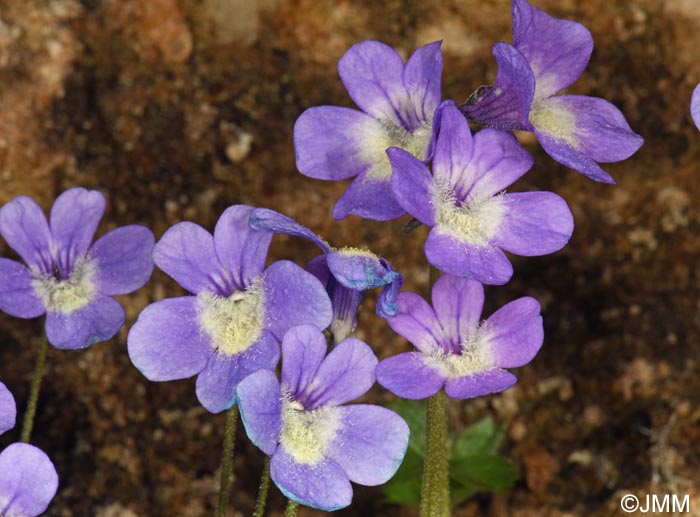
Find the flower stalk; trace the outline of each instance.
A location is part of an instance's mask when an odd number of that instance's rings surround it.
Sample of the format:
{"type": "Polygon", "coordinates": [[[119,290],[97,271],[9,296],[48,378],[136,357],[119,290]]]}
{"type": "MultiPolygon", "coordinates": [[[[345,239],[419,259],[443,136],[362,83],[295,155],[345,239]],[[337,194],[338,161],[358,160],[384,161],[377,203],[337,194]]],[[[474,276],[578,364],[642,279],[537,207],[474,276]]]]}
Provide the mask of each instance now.
{"type": "Polygon", "coordinates": [[[427,406],[425,459],[421,492],[420,517],[450,517],[450,505],[449,482],[447,436],[446,397],[444,391],[442,390],[428,399],[427,406]]]}
{"type": "Polygon", "coordinates": [[[24,416],[20,441],[28,443],[31,435],[38,399],[46,358],[48,347],[48,341],[45,332],[42,332],[41,340],[31,386],[27,409],[24,416]]]}
{"type": "Polygon", "coordinates": [[[236,404],[227,410],[227,416],[221,464],[221,476],[217,517],[224,517],[226,514],[226,509],[228,505],[230,496],[230,477],[232,470],[235,441],[235,434],[238,418],[238,406],[236,404]]]}
{"type": "Polygon", "coordinates": [[[288,500],[288,502],[287,506],[285,510],[284,517],[296,517],[297,513],[298,505],[297,503],[291,500],[288,500]]]}
{"type": "Polygon", "coordinates": [[[271,456],[266,456],[257,499],[254,515],[254,517],[263,517],[265,509],[270,481],[270,464],[271,456]]]}

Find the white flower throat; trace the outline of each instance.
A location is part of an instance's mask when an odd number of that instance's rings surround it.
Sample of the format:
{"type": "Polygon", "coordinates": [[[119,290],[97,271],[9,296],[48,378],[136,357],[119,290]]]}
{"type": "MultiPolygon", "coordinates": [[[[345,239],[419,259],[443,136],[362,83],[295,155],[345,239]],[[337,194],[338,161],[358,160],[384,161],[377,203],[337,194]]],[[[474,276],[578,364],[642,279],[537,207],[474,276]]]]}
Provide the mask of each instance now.
{"type": "Polygon", "coordinates": [[[280,443],[291,456],[299,463],[311,465],[317,464],[325,457],[332,442],[335,437],[340,426],[339,417],[339,409],[335,407],[323,407],[307,411],[300,402],[292,400],[287,396],[283,399],[282,414],[283,425],[280,439],[280,443]]]}
{"type": "Polygon", "coordinates": [[[60,274],[52,275],[42,275],[34,272],[35,279],[32,284],[36,295],[43,301],[47,311],[63,314],[69,314],[86,306],[94,299],[96,292],[94,278],[96,271],[95,263],[84,258],[77,261],[67,279],[60,278],[60,274]]]}

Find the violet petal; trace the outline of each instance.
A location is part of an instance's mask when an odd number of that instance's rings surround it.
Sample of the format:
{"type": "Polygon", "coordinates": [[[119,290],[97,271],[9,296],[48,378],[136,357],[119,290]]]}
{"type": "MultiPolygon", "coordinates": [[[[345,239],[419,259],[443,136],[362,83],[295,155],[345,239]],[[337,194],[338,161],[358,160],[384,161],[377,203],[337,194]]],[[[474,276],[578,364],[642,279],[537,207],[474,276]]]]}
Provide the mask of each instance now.
{"type": "Polygon", "coordinates": [[[43,301],[36,294],[33,285],[34,278],[26,266],[10,259],[0,258],[0,310],[9,314],[15,317],[26,318],[32,318],[37,317],[44,313],[45,309],[43,301]]]}
{"type": "Polygon", "coordinates": [[[16,422],[16,404],[13,396],[6,386],[0,381],[0,434],[1,434],[13,428],[16,422]]]}
{"type": "MultiPolygon", "coordinates": [[[[333,217],[337,220],[343,219],[349,215],[355,215],[365,218],[380,221],[388,221],[402,216],[406,213],[396,200],[392,191],[389,177],[383,178],[374,178],[368,177],[367,173],[362,173],[349,185],[346,191],[336,203],[333,210],[333,217]]],[[[388,158],[383,157],[389,167],[388,158]]]]}
{"type": "Polygon", "coordinates": [[[510,372],[497,368],[462,377],[451,379],[446,382],[445,391],[448,396],[455,399],[466,399],[500,392],[511,387],[517,382],[517,378],[510,372]]]}
{"type": "Polygon", "coordinates": [[[422,120],[430,120],[441,100],[441,77],[443,62],[441,48],[441,41],[437,41],[418,48],[409,59],[403,71],[403,82],[409,95],[418,118],[422,120]]]}
{"type": "Polygon", "coordinates": [[[297,398],[308,386],[326,355],[327,345],[325,336],[319,329],[312,325],[302,325],[291,328],[285,335],[282,344],[282,364],[281,381],[283,389],[297,398]]]}
{"type": "Polygon", "coordinates": [[[108,296],[97,294],[93,300],[86,306],[66,314],[57,312],[47,312],[46,323],[46,333],[48,341],[55,347],[61,349],[80,349],[110,339],[119,331],[125,320],[125,312],[120,303],[108,296]]]}
{"type": "Polygon", "coordinates": [[[446,377],[440,372],[428,364],[426,355],[419,352],[408,352],[389,357],[381,361],[376,369],[377,382],[385,388],[399,397],[412,400],[423,399],[434,395],[442,388],[446,381],[446,377]]]}
{"type": "Polygon", "coordinates": [[[420,296],[411,292],[403,292],[398,295],[397,300],[398,314],[386,321],[395,332],[409,341],[420,351],[428,354],[442,350],[442,343],[444,338],[442,329],[432,307],[420,296]]]}
{"type": "Polygon", "coordinates": [[[492,357],[495,365],[502,368],[510,368],[523,366],[531,361],[542,346],[544,335],[542,319],[540,312],[540,304],[532,297],[523,297],[505,305],[489,317],[485,325],[488,330],[492,357]]]}
{"type": "Polygon", "coordinates": [[[58,485],[58,477],[55,467],[47,455],[37,447],[24,443],[14,443],[5,448],[0,454],[0,501],[0,515],[34,517],[41,514],[45,511],[56,492],[58,485]]]}
{"type": "Polygon", "coordinates": [[[484,292],[483,287],[479,282],[450,275],[444,274],[435,283],[432,290],[432,303],[436,314],[446,337],[452,346],[452,351],[456,353],[460,351],[460,345],[473,335],[480,322],[484,299],[484,292]]]}
{"type": "Polygon", "coordinates": [[[235,389],[242,421],[250,441],[267,455],[272,455],[277,448],[282,428],[282,400],[279,383],[273,371],[269,370],[260,370],[244,378],[235,389]]]}
{"type": "Polygon", "coordinates": [[[391,188],[396,200],[403,210],[409,213],[425,225],[434,226],[436,221],[436,211],[432,199],[432,191],[433,179],[428,169],[423,162],[405,150],[395,147],[390,147],[387,152],[392,168],[392,175],[390,181],[391,188]]]}
{"type": "Polygon", "coordinates": [[[314,243],[326,254],[330,249],[328,244],[316,234],[306,227],[289,217],[273,210],[264,208],[256,208],[250,214],[249,220],[251,227],[257,230],[281,234],[291,235],[309,240],[314,243]]]}
{"type": "Polygon", "coordinates": [[[26,196],[18,196],[0,208],[0,233],[8,244],[24,261],[29,267],[47,275],[54,275],[51,248],[52,239],[47,221],[42,210],[34,200],[26,196]]]}
{"type": "Polygon", "coordinates": [[[696,126],[700,131],[700,83],[695,88],[691,96],[691,116],[696,126]]]}

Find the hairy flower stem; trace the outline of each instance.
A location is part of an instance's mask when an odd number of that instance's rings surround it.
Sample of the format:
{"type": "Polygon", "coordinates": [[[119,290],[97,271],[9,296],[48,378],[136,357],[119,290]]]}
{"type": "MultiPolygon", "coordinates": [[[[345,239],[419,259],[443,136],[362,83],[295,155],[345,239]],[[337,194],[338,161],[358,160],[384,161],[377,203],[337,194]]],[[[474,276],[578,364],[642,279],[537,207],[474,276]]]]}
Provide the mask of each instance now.
{"type": "Polygon", "coordinates": [[[267,499],[270,480],[270,456],[266,456],[264,466],[264,468],[260,484],[259,491],[254,514],[254,517],[263,517],[267,499]]]}
{"type": "MultiPolygon", "coordinates": [[[[421,492],[420,517],[450,517],[450,504],[447,435],[446,395],[442,390],[427,400],[426,429],[426,441],[423,477],[421,492]]],[[[430,266],[430,288],[432,289],[440,274],[438,270],[430,266]]]]}
{"type": "Polygon", "coordinates": [[[24,416],[20,441],[28,443],[30,438],[34,420],[40,388],[48,347],[48,343],[45,331],[43,331],[34,372],[31,385],[30,394],[26,411],[24,416]]]}
{"type": "Polygon", "coordinates": [[[238,418],[238,406],[234,404],[227,412],[227,416],[221,464],[221,476],[217,517],[225,517],[230,495],[230,484],[229,480],[232,469],[235,440],[235,434],[238,418]]]}
{"type": "Polygon", "coordinates": [[[289,500],[287,506],[285,510],[284,517],[296,517],[297,515],[298,504],[295,502],[291,500],[289,500]]]}

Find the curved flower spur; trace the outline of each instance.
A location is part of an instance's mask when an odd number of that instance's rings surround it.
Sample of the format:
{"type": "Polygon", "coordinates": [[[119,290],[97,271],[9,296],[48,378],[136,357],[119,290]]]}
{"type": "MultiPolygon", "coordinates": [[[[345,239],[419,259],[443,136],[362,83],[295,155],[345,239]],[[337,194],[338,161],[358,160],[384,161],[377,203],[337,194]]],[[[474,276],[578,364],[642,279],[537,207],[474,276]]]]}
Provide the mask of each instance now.
{"type": "Polygon", "coordinates": [[[484,129],[472,137],[467,122],[457,108],[446,100],[435,117],[440,119],[431,173],[424,163],[399,148],[391,148],[387,151],[393,168],[391,184],[398,201],[404,209],[425,225],[433,227],[425,244],[426,258],[433,266],[444,272],[473,279],[486,284],[504,284],[512,277],[513,267],[502,250],[525,256],[536,256],[556,252],[567,243],[573,233],[573,217],[564,199],[551,192],[502,193],[504,189],[530,170],[533,160],[512,134],[492,129],[484,129]]]}
{"type": "Polygon", "coordinates": [[[107,233],[91,245],[93,237],[105,209],[105,199],[100,192],[76,188],[65,191],[57,198],[51,210],[49,223],[37,203],[25,195],[15,198],[0,209],[0,233],[27,265],[0,257],[0,310],[21,318],[34,318],[46,313],[46,333],[48,341],[57,348],[76,349],[109,339],[118,332],[125,320],[124,310],[112,296],[130,293],[143,286],[150,277],[153,267],[152,255],[154,240],[152,232],[144,226],[131,225],[118,228],[107,233]]]}
{"type": "MultiPolygon", "coordinates": [[[[0,452],[0,516],[35,517],[45,512],[48,505],[56,493],[58,485],[58,476],[53,464],[47,455],[37,447],[24,443],[13,443],[0,452]]],[[[2,382],[0,382],[0,434],[14,427],[16,416],[16,406],[13,396],[2,382]]]]}
{"type": "Polygon", "coordinates": [[[352,46],[339,61],[338,68],[341,79],[354,103],[364,111],[334,106],[309,107],[297,120],[294,129],[294,142],[297,167],[302,174],[312,178],[328,180],[342,180],[355,177],[345,193],[336,204],[332,214],[335,219],[342,219],[351,214],[380,221],[398,218],[406,213],[395,200],[389,184],[391,169],[386,154],[386,148],[397,146],[425,161],[430,159],[433,138],[432,123],[434,112],[441,100],[440,89],[442,66],[441,42],[434,42],[417,49],[405,65],[397,52],[390,47],[377,41],[365,41],[352,46]]]}
{"type": "Polygon", "coordinates": [[[331,328],[336,344],[346,338],[355,329],[357,311],[362,298],[362,291],[378,287],[383,287],[377,303],[376,314],[380,317],[387,318],[396,314],[396,297],[404,282],[403,276],[394,269],[388,261],[367,250],[346,247],[335,249],[310,230],[289,217],[272,210],[263,208],[257,208],[250,213],[250,226],[259,230],[304,238],[314,243],[322,250],[323,254],[311,260],[306,269],[316,276],[325,285],[332,302],[334,315],[331,328]]]}
{"type": "Polygon", "coordinates": [[[254,444],[271,457],[270,470],[272,480],[288,498],[300,504],[327,511],[331,511],[348,506],[352,499],[351,482],[371,486],[383,484],[392,477],[403,460],[408,445],[409,427],[399,415],[383,407],[363,404],[342,406],[366,393],[374,384],[377,359],[368,345],[354,338],[344,339],[326,357],[327,345],[323,333],[313,325],[293,327],[285,336],[282,345],[282,361],[281,384],[272,371],[265,370],[254,373],[241,382],[237,389],[240,411],[247,435],[254,444]]]}
{"type": "Polygon", "coordinates": [[[616,162],[628,158],[642,146],[643,138],[632,131],[624,116],[614,105],[603,99],[578,95],[555,95],[576,81],[586,67],[593,49],[593,40],[589,31],[579,23],[555,18],[532,6],[525,0],[512,0],[513,28],[513,44],[497,43],[493,46],[493,52],[498,64],[498,73],[494,85],[478,89],[460,108],[469,119],[483,125],[500,129],[533,131],[545,151],[555,160],[599,182],[615,183],[612,177],[599,166],[597,162],[616,162]]]}
{"type": "Polygon", "coordinates": [[[165,381],[182,379],[197,375],[196,390],[198,400],[209,412],[218,413],[235,404],[235,388],[244,377],[260,369],[274,369],[279,359],[279,342],[290,327],[304,323],[313,324],[325,329],[330,323],[332,314],[331,303],[321,282],[291,261],[278,261],[264,268],[272,233],[253,230],[248,223],[252,206],[236,205],[227,209],[216,224],[213,236],[199,225],[188,222],[179,223],[168,229],[155,247],[154,256],[156,265],[193,295],[167,299],[155,302],[143,310],[128,336],[128,351],[133,364],[151,381],[165,381]]]}
{"type": "Polygon", "coordinates": [[[542,346],[544,335],[539,303],[531,297],[520,298],[505,305],[484,321],[480,322],[484,299],[483,286],[477,282],[444,274],[436,282],[432,291],[432,307],[416,293],[402,292],[398,298],[399,314],[387,320],[392,329],[413,344],[418,350],[387,358],[379,363],[376,374],[378,383],[397,396],[408,399],[423,399],[434,395],[444,387],[447,396],[457,399],[466,399],[503,391],[516,383],[516,377],[505,369],[523,366],[531,361],[542,346]]]}

